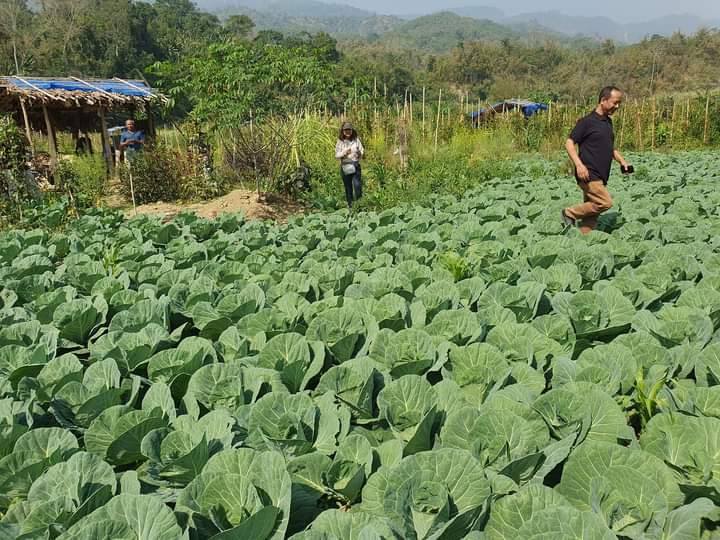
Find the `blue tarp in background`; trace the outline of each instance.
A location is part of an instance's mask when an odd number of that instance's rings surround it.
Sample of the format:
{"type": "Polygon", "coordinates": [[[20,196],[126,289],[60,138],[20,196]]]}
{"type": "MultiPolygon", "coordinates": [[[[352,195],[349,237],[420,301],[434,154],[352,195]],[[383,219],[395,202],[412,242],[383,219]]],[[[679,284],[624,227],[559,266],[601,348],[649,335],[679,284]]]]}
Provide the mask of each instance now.
{"type": "Polygon", "coordinates": [[[532,103],[521,107],[523,113],[526,118],[528,118],[539,112],[548,110],[548,105],[540,103],[532,103]]]}
{"type": "Polygon", "coordinates": [[[494,104],[488,109],[481,109],[470,113],[470,117],[474,122],[481,118],[485,118],[488,114],[499,113],[509,110],[520,110],[527,119],[542,111],[548,110],[548,105],[543,103],[539,103],[523,100],[506,100],[494,104]]]}
{"type": "MultiPolygon", "coordinates": [[[[79,81],[64,78],[50,79],[23,78],[24,80],[14,77],[3,77],[6,81],[19,88],[33,90],[33,86],[42,90],[56,90],[90,92],[98,91],[79,81]]],[[[93,86],[99,88],[108,93],[128,96],[145,97],[151,95],[152,90],[148,85],[141,81],[132,81],[132,86],[119,81],[111,80],[89,80],[88,83],[93,86]]]]}

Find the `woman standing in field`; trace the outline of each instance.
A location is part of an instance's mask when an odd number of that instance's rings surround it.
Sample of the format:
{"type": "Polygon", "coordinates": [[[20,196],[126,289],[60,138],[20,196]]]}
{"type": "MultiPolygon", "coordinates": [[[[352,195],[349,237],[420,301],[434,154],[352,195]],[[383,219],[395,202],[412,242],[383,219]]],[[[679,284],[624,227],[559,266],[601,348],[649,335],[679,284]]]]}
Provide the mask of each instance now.
{"type": "Polygon", "coordinates": [[[341,171],[341,175],[344,186],[348,208],[352,209],[353,202],[362,198],[362,182],[360,161],[364,155],[364,148],[352,124],[345,122],[341,127],[335,151],[335,157],[340,161],[341,171]]]}

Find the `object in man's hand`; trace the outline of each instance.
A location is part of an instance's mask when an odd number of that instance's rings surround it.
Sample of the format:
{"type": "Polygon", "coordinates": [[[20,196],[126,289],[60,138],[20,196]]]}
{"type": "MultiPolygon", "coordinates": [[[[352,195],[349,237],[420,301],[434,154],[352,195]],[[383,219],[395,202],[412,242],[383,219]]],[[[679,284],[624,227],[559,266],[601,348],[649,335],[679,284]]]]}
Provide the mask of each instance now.
{"type": "Polygon", "coordinates": [[[631,165],[629,165],[625,166],[621,165],[621,173],[625,175],[628,175],[634,173],[634,167],[631,165]]]}

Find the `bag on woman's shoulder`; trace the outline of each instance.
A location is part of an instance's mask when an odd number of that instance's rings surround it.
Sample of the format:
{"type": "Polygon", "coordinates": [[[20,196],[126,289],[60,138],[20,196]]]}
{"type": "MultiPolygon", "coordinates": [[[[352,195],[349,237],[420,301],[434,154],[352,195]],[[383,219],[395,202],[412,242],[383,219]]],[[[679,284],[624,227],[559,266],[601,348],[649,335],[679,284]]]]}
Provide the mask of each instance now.
{"type": "Polygon", "coordinates": [[[354,163],[349,162],[347,163],[342,163],[341,167],[343,174],[348,175],[352,175],[356,173],[356,167],[354,163]]]}

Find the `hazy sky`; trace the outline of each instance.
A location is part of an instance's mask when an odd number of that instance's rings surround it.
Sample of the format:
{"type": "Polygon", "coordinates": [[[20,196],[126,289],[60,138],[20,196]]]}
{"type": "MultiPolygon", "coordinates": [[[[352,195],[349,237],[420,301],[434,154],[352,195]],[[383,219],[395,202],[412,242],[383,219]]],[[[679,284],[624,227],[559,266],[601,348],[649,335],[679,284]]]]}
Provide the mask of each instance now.
{"type": "Polygon", "coordinates": [[[438,10],[449,7],[476,5],[498,7],[510,15],[524,12],[545,11],[556,9],[568,14],[589,16],[603,15],[621,22],[625,21],[632,22],[647,20],[670,14],[690,13],[707,18],[720,18],[720,0],[684,0],[680,2],[676,0],[544,0],[540,1],[526,0],[455,0],[450,2],[439,0],[325,0],[347,4],[383,13],[412,14],[438,10]]]}

